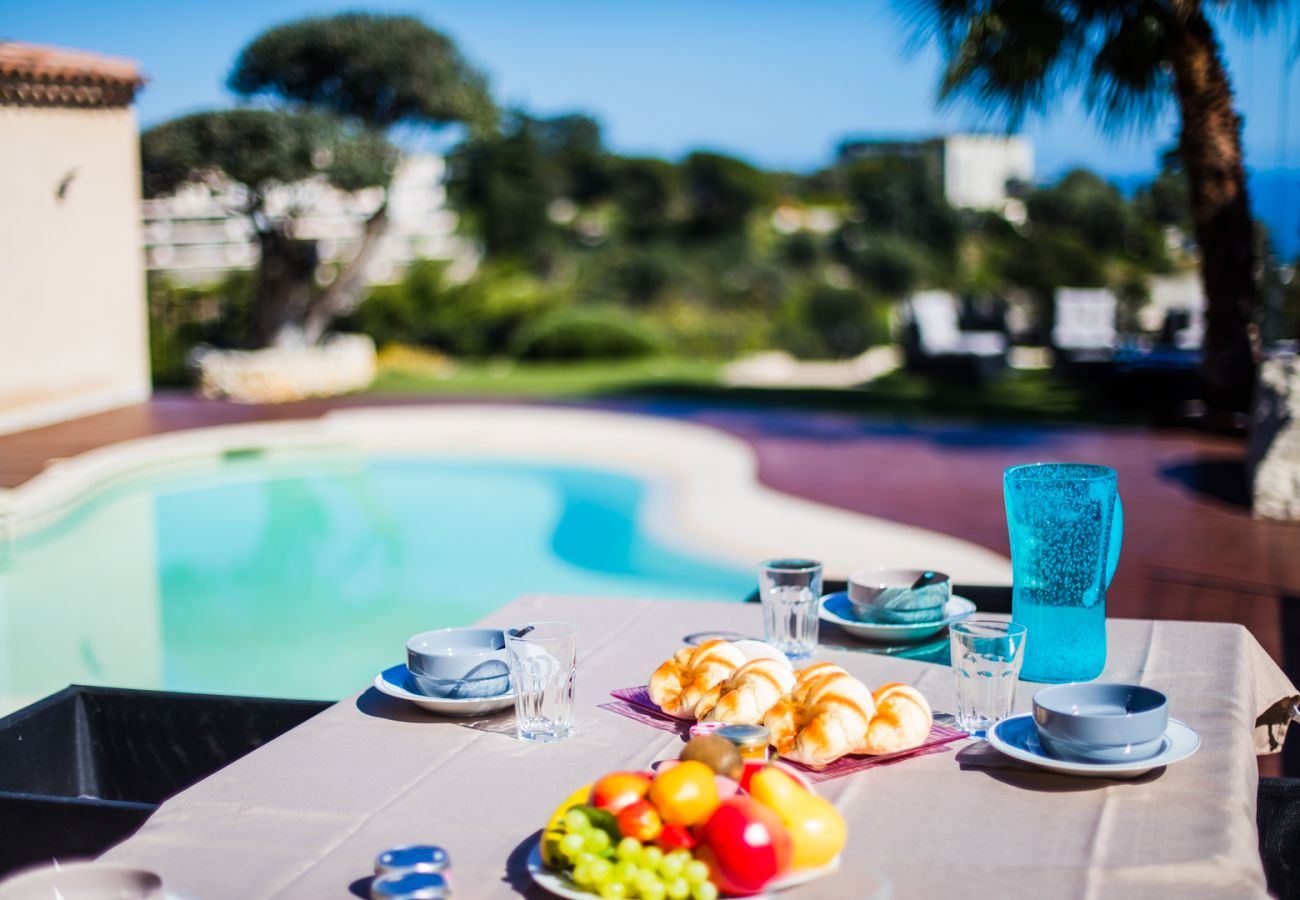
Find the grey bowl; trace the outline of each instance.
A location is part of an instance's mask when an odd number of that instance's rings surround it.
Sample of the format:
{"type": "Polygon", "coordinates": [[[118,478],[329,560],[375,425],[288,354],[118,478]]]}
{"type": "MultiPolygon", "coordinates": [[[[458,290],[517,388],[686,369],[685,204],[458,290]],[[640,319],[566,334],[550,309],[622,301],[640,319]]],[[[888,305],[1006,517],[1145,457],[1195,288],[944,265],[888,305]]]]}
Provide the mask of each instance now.
{"type": "Polygon", "coordinates": [[[0,885],[0,897],[4,900],[49,900],[56,897],[66,897],[70,900],[160,900],[164,897],[162,879],[156,874],[145,870],[98,862],[72,862],[59,864],[53,867],[39,867],[13,876],[0,885]]]}
{"type": "Polygon", "coordinates": [[[459,699],[494,697],[509,690],[509,659],[502,630],[474,628],[446,628],[416,634],[407,640],[407,665],[413,685],[418,692],[431,696],[459,699]]]}
{"type": "Polygon", "coordinates": [[[1034,720],[1042,748],[1057,758],[1085,762],[1116,762],[1141,760],[1161,751],[1168,722],[1168,702],[1164,693],[1139,685],[1096,683],[1058,685],[1040,690],[1033,697],[1034,720]]]}
{"type": "Polygon", "coordinates": [[[951,582],[949,576],[943,573],[924,570],[879,568],[860,570],[849,575],[847,594],[855,616],[860,620],[896,624],[919,624],[942,619],[945,606],[951,597],[951,582]],[[912,587],[923,576],[930,576],[922,587],[912,587]]]}

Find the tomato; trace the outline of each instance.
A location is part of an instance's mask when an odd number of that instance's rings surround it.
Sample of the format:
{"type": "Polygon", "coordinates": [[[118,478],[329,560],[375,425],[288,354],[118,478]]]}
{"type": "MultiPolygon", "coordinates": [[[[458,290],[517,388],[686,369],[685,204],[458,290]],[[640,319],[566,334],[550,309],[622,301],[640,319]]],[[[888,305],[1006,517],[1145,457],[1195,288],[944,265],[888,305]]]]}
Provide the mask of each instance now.
{"type": "Polygon", "coordinates": [[[643,843],[653,842],[659,835],[663,828],[662,820],[658,812],[650,802],[643,799],[626,806],[618,813],[617,822],[620,833],[625,837],[631,837],[643,843]]]}
{"type": "Polygon", "coordinates": [[[678,849],[692,850],[697,846],[697,842],[689,830],[683,826],[675,824],[664,824],[656,841],[657,845],[666,851],[678,849]]]}
{"type": "Polygon", "coordinates": [[[718,793],[713,770],[702,762],[690,760],[660,771],[654,778],[649,791],[649,798],[656,808],[664,822],[688,827],[703,821],[717,808],[719,802],[718,793]]]}

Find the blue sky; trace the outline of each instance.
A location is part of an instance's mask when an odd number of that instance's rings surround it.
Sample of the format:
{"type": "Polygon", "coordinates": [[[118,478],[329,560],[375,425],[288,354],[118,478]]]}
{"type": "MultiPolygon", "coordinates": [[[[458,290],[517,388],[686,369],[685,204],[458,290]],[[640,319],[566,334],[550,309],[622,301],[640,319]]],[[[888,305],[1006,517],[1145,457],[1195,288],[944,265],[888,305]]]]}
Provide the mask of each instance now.
{"type": "MultiPolygon", "coordinates": [[[[610,145],[622,152],[677,156],[696,146],[722,150],[767,166],[809,169],[827,161],[844,133],[926,133],[989,125],[968,113],[936,110],[933,100],[938,58],[934,51],[906,52],[905,25],[885,0],[777,2],[765,0],[662,0],[636,4],[606,0],[444,0],[420,3],[367,2],[365,8],[416,13],[457,40],[468,57],[489,73],[496,97],[542,113],[589,110],[603,122],[610,145]]],[[[151,80],[138,105],[145,126],[184,112],[231,104],[222,83],[236,51],[261,28],[303,15],[358,7],[357,3],[309,3],[296,0],[225,0],[221,3],[79,0],[0,0],[0,36],[90,49],[138,59],[151,80]]],[[[1300,16],[1292,12],[1289,27],[1251,36],[1223,28],[1231,72],[1245,118],[1248,161],[1254,168],[1300,167],[1300,66],[1287,66],[1287,34],[1296,35],[1300,16]]],[[[1088,123],[1075,104],[1068,103],[1025,129],[1035,143],[1040,177],[1050,177],[1075,164],[1116,175],[1150,171],[1159,148],[1174,139],[1174,118],[1167,116],[1140,135],[1106,138],[1088,123]]]]}

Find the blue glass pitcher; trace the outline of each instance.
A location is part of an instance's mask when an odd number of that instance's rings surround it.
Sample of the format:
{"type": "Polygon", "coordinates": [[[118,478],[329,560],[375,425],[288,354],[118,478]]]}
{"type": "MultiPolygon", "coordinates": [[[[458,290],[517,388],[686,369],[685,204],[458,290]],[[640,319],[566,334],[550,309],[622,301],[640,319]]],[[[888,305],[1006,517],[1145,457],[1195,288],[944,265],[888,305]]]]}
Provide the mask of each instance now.
{"type": "Polygon", "coordinates": [[[1040,463],[1011,467],[1004,472],[1004,493],[1013,565],[1013,619],[1027,629],[1021,677],[1028,681],[1057,683],[1092,680],[1102,673],[1106,659],[1105,594],[1118,565],[1123,527],[1123,515],[1115,470],[1103,466],[1068,463],[1040,463]]]}

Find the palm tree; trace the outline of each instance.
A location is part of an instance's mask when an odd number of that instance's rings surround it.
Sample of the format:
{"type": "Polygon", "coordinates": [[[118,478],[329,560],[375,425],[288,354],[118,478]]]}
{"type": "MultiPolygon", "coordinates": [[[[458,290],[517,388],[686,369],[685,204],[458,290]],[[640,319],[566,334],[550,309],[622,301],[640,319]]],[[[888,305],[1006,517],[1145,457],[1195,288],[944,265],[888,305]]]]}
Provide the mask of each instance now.
{"type": "Polygon", "coordinates": [[[1244,410],[1248,405],[1259,357],[1255,244],[1243,164],[1240,118],[1209,13],[1231,14],[1247,25],[1268,23],[1287,0],[895,0],[921,41],[937,40],[946,58],[938,95],[942,103],[963,97],[986,109],[1005,110],[1012,128],[1030,111],[1043,111],[1076,84],[1090,112],[1109,130],[1145,126],[1174,97],[1182,120],[1178,148],[1188,183],[1207,304],[1202,376],[1206,405],[1217,411],[1244,410]]]}

